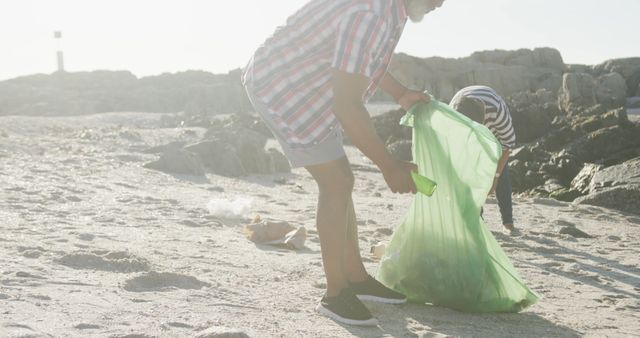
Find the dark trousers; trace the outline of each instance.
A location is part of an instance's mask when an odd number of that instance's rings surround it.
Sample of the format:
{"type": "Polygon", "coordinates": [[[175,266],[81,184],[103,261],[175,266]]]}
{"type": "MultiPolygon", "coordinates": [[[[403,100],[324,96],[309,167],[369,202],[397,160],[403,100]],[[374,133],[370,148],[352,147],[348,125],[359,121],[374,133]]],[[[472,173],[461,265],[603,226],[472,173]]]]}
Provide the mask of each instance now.
{"type": "MultiPolygon", "coordinates": [[[[513,224],[512,205],[512,190],[509,178],[508,167],[506,165],[498,181],[495,192],[499,207],[503,224],[513,224]]],[[[483,208],[481,208],[481,217],[483,214],[483,208]]]]}
{"type": "Polygon", "coordinates": [[[503,224],[513,224],[512,203],[512,189],[509,178],[509,169],[507,164],[504,169],[498,181],[495,192],[499,207],[503,224]]]}

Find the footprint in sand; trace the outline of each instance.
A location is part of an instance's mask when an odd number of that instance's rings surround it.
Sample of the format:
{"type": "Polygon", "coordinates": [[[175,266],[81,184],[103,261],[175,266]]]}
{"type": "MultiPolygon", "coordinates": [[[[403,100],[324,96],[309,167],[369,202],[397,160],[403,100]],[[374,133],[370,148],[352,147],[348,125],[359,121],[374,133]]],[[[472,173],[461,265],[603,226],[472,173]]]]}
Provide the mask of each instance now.
{"type": "Polygon", "coordinates": [[[75,329],[81,330],[100,329],[101,327],[101,326],[93,324],[90,324],[82,323],[74,326],[75,329]]]}
{"type": "Polygon", "coordinates": [[[23,256],[27,258],[39,258],[42,254],[46,252],[42,247],[27,247],[19,246],[17,249],[22,255],[23,256]]]}
{"type": "Polygon", "coordinates": [[[89,253],[84,252],[69,254],[63,256],[56,260],[57,263],[74,269],[106,271],[122,273],[138,272],[150,270],[150,265],[148,261],[142,258],[137,257],[129,253],[124,252],[94,251],[89,253]]]}
{"type": "Polygon", "coordinates": [[[199,289],[210,286],[210,284],[201,281],[194,277],[172,273],[160,273],[153,271],[143,275],[127,280],[123,288],[124,290],[132,292],[152,292],[157,291],[162,292],[171,291],[177,289],[199,289]]]}

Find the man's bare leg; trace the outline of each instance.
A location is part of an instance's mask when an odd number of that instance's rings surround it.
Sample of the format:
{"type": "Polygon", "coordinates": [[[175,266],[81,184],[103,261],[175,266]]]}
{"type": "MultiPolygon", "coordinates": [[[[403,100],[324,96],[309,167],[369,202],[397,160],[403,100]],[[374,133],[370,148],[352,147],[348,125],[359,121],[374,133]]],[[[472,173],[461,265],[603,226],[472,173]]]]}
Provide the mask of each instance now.
{"type": "Polygon", "coordinates": [[[319,235],[324,268],[327,281],[327,296],[331,297],[339,294],[348,284],[344,263],[345,251],[347,244],[347,218],[354,181],[353,174],[346,156],[328,163],[305,167],[311,174],[318,185],[319,193],[316,222],[319,235]]]}
{"type": "Polygon", "coordinates": [[[347,213],[347,242],[344,257],[344,262],[345,276],[349,282],[361,282],[367,280],[368,276],[367,272],[363,264],[359,247],[359,242],[358,233],[355,210],[352,197],[350,198],[347,213]]]}

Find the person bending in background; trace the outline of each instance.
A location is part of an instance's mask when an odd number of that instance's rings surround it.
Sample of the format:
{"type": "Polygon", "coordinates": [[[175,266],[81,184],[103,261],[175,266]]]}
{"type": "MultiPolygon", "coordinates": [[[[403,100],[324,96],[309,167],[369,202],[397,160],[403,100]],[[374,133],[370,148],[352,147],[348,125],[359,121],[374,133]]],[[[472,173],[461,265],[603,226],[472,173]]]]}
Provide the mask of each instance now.
{"type": "Polygon", "coordinates": [[[486,86],[470,86],[462,89],[456,93],[450,103],[450,106],[455,110],[465,115],[476,122],[483,124],[490,129],[502,145],[503,149],[502,157],[500,158],[490,193],[495,193],[497,198],[503,224],[505,228],[511,231],[515,230],[513,218],[512,205],[512,190],[509,178],[509,170],[505,168],[508,162],[511,149],[515,146],[516,139],[509,109],[504,100],[498,95],[494,89],[486,86]]]}

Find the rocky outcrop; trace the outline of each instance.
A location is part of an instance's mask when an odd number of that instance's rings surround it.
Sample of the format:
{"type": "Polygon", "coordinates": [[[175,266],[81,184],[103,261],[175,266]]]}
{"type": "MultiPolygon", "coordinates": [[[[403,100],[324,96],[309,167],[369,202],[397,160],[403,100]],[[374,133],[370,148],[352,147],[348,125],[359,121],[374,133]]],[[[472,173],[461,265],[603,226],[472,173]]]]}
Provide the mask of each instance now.
{"type": "MultiPolygon", "coordinates": [[[[624,108],[609,110],[601,105],[573,111],[569,116],[559,111],[550,93],[542,90],[535,93],[520,93],[506,99],[511,106],[518,141],[526,143],[513,150],[508,168],[513,189],[517,193],[556,198],[565,201],[571,201],[581,196],[592,194],[590,187],[592,177],[598,170],[623,163],[629,159],[640,156],[640,127],[630,122],[624,108]]],[[[408,159],[411,151],[410,143],[411,137],[406,128],[399,126],[399,121],[404,111],[393,111],[374,118],[374,125],[387,143],[388,148],[397,158],[408,159]]]]}
{"type": "Polygon", "coordinates": [[[159,160],[149,163],[144,167],[171,173],[195,175],[201,175],[207,172],[229,177],[237,177],[252,174],[268,174],[290,172],[291,168],[285,156],[274,148],[265,149],[268,136],[258,131],[263,129],[255,127],[262,124],[254,118],[233,116],[228,118],[216,121],[209,129],[201,141],[194,144],[184,146],[176,149],[176,146],[154,147],[156,151],[162,152],[159,160]]]}
{"type": "Polygon", "coordinates": [[[138,78],[128,71],[60,72],[49,75],[33,75],[0,82],[0,115],[75,115],[108,112],[134,111],[147,112],[185,112],[191,115],[209,115],[251,111],[251,107],[240,81],[240,71],[236,70],[227,74],[217,75],[201,71],[191,71],[138,78]]]}
{"type": "Polygon", "coordinates": [[[557,50],[549,48],[539,48],[532,50],[523,49],[515,51],[504,51],[500,50],[477,52],[466,58],[450,59],[436,57],[421,59],[402,54],[395,55],[389,69],[396,78],[405,84],[418,89],[426,89],[441,100],[448,102],[459,89],[474,84],[482,84],[490,86],[505,96],[524,91],[536,91],[543,88],[556,94],[562,83],[562,75],[565,69],[565,65],[560,54],[557,50]]]}

